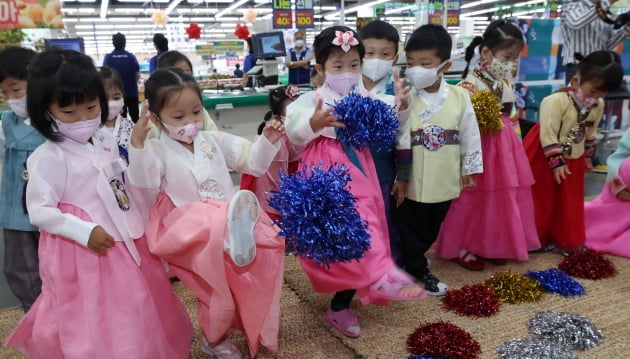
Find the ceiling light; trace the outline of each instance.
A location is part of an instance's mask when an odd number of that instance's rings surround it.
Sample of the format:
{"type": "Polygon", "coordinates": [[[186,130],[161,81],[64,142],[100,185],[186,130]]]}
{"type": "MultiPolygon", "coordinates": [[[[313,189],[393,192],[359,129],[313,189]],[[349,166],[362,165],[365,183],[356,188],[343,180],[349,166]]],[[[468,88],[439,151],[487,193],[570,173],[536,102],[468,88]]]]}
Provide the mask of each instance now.
{"type": "MultiPolygon", "coordinates": [[[[173,0],[165,10],[165,15],[167,15],[171,13],[181,2],[183,0],[173,0]]],[[[103,1],[107,1],[105,0],[100,0],[103,1]]]]}
{"type": "Polygon", "coordinates": [[[236,2],[224,9],[223,9],[216,14],[215,17],[216,18],[222,17],[224,14],[228,13],[242,5],[248,2],[250,0],[240,0],[236,2]]]}
{"type": "Polygon", "coordinates": [[[460,7],[460,9],[465,9],[475,7],[481,5],[487,5],[487,4],[499,1],[500,0],[482,0],[480,1],[474,1],[466,4],[462,4],[460,7]]]}
{"type": "Polygon", "coordinates": [[[100,14],[100,18],[105,18],[107,14],[108,4],[109,6],[109,0],[101,0],[100,14]]]}

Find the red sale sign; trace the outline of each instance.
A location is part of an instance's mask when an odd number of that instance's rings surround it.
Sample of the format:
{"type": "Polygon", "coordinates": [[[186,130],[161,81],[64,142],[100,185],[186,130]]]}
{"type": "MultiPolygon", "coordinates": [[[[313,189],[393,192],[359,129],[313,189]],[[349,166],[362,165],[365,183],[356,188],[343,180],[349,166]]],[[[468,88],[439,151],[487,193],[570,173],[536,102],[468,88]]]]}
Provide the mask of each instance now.
{"type": "Polygon", "coordinates": [[[313,28],[314,26],[314,11],[312,10],[297,10],[295,11],[296,17],[296,27],[299,28],[313,28]]]}
{"type": "Polygon", "coordinates": [[[291,28],[293,25],[292,19],[292,15],[290,10],[287,11],[283,10],[274,10],[273,13],[273,28],[291,28]]]}

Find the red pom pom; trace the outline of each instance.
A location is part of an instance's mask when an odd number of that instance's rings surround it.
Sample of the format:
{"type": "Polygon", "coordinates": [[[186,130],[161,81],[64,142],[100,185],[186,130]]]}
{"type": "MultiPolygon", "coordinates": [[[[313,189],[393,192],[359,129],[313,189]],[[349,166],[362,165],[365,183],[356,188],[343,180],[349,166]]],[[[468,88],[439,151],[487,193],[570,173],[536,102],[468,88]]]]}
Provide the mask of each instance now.
{"type": "Polygon", "coordinates": [[[408,349],[412,355],[423,355],[429,357],[440,357],[456,359],[472,359],[477,358],[481,350],[480,344],[468,333],[457,326],[446,322],[439,322],[435,323],[428,323],[418,328],[409,337],[407,341],[408,349]]]}
{"type": "Polygon", "coordinates": [[[579,278],[595,280],[611,277],[617,274],[617,270],[612,262],[606,258],[600,253],[587,248],[586,250],[573,252],[560,263],[559,268],[571,276],[579,278]]]}
{"type": "Polygon", "coordinates": [[[462,316],[468,316],[476,318],[481,317],[488,317],[498,312],[500,303],[499,298],[496,292],[487,286],[480,284],[468,285],[458,290],[449,290],[442,300],[442,304],[446,309],[451,310],[462,316]]]}
{"type": "Polygon", "coordinates": [[[189,40],[190,39],[200,39],[201,29],[196,23],[191,23],[186,29],[185,31],[187,32],[189,40]]]}
{"type": "Polygon", "coordinates": [[[244,25],[237,24],[236,27],[236,31],[235,29],[234,35],[238,38],[242,40],[246,40],[250,37],[250,33],[248,27],[244,25]]]}

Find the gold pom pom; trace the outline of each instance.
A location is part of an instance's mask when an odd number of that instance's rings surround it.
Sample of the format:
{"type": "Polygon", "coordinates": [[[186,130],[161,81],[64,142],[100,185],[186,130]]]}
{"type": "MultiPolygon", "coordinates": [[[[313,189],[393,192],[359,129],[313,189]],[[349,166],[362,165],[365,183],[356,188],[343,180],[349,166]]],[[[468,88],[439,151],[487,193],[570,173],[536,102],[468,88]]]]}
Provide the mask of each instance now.
{"type": "Polygon", "coordinates": [[[539,301],[544,297],[544,293],[539,282],[533,279],[527,277],[519,273],[511,271],[503,271],[497,273],[493,276],[485,281],[484,283],[498,294],[500,300],[507,303],[516,304],[539,301]]]}
{"type": "Polygon", "coordinates": [[[500,131],[504,126],[501,120],[501,108],[500,101],[490,90],[482,90],[474,93],[471,97],[471,101],[478,121],[479,129],[481,134],[491,134],[500,131]]]}

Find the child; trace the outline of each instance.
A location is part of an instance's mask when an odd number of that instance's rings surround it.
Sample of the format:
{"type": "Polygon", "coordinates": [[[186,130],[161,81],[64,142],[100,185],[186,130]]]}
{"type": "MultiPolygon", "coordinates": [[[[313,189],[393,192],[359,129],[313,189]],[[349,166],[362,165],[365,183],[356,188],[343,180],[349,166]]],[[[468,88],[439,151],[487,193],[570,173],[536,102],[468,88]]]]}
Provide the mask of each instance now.
{"type": "Polygon", "coordinates": [[[29,66],[28,91],[28,111],[35,127],[47,140],[28,159],[29,180],[26,197],[31,222],[40,228],[40,271],[43,283],[41,295],[5,343],[32,358],[184,358],[188,356],[193,329],[183,306],[173,292],[160,259],[149,253],[146,241],[143,235],[146,211],[138,199],[136,189],[122,182],[126,165],[119,156],[115,139],[107,131],[98,129],[107,119],[107,99],[101,78],[89,57],[72,50],[51,50],[39,54],[29,66]]]}
{"type": "Polygon", "coordinates": [[[483,171],[479,133],[474,112],[467,92],[463,89],[446,83],[442,76],[451,66],[450,56],[452,43],[450,36],[443,27],[436,25],[424,25],[415,30],[409,38],[405,47],[408,68],[406,74],[414,88],[409,122],[404,130],[411,137],[411,150],[398,151],[397,181],[394,185],[394,195],[397,200],[405,269],[424,285],[429,295],[439,296],[446,294],[447,286],[433,275],[425,255],[437,238],[439,231],[452,199],[460,195],[461,187],[470,188],[475,187],[475,175],[483,171]]]}
{"type": "Polygon", "coordinates": [[[104,84],[108,102],[108,117],[103,128],[109,131],[115,138],[118,145],[120,155],[128,162],[128,150],[130,137],[134,124],[129,118],[122,116],[122,110],[124,106],[124,95],[123,84],[116,70],[106,67],[102,67],[99,71],[104,84]]]}
{"type": "Polygon", "coordinates": [[[157,68],[179,67],[180,68],[192,76],[193,74],[193,67],[190,61],[187,56],[178,51],[173,50],[162,53],[157,60],[157,68]]]}
{"type": "Polygon", "coordinates": [[[581,247],[585,242],[584,202],[584,173],[592,170],[592,157],[594,152],[596,131],[604,109],[603,96],[608,92],[615,89],[622,83],[623,71],[619,55],[611,51],[596,51],[583,58],[581,54],[577,74],[572,78],[570,86],[543,99],[540,109],[540,122],[534,126],[523,142],[536,181],[532,189],[534,201],[537,231],[543,248],[551,251],[554,247],[563,252],[575,250],[581,247]]]}
{"type": "Polygon", "coordinates": [[[466,59],[469,63],[478,45],[481,58],[473,72],[466,75],[460,86],[468,90],[471,95],[484,95],[479,91],[485,91],[501,109],[501,116],[492,116],[488,121],[494,125],[484,127],[486,114],[481,112],[477,114],[481,129],[481,140],[484,168],[483,173],[476,176],[476,188],[466,188],[459,197],[453,201],[442,227],[436,247],[437,257],[451,258],[466,269],[479,271],[485,268],[484,259],[495,264],[504,264],[506,259],[527,260],[529,251],[539,248],[535,227],[531,187],[533,180],[520,139],[511,126],[510,115],[515,100],[511,78],[515,70],[519,55],[524,45],[522,34],[516,26],[505,20],[498,20],[491,23],[481,37],[476,37],[466,50],[466,59]]]}
{"type": "Polygon", "coordinates": [[[425,297],[422,288],[414,284],[412,278],[397,267],[391,257],[382,196],[373,190],[378,187],[378,180],[370,152],[366,149],[355,150],[350,146],[344,146],[336,137],[335,128],[345,126],[332,114],[333,108],[323,108],[345,96],[357,86],[361,78],[361,64],[365,49],[358,40],[355,32],[345,26],[333,26],[324,30],[315,38],[314,45],[317,71],[325,78],[324,86],[316,91],[302,95],[287,108],[287,134],[292,142],[306,146],[302,154],[301,166],[309,167],[321,162],[324,168],[333,164],[343,164],[348,167],[351,178],[349,189],[357,199],[356,205],[360,216],[369,222],[371,247],[359,261],[335,263],[328,268],[320,266],[310,259],[300,258],[300,262],[317,292],[328,293],[337,292],[326,314],[326,320],[344,335],[355,338],[361,334],[357,316],[349,307],[356,288],[363,304],[377,303],[383,304],[390,300],[411,300],[425,297]],[[356,161],[350,160],[351,155],[356,161]]]}
{"type": "Polygon", "coordinates": [[[39,230],[30,223],[24,204],[25,185],[28,178],[26,170],[27,157],[46,140],[32,125],[26,108],[27,76],[27,66],[36,55],[34,51],[18,47],[8,47],[0,52],[0,89],[5,100],[12,110],[2,113],[2,130],[7,140],[0,150],[5,153],[0,196],[0,227],[4,227],[4,271],[9,287],[20,302],[23,310],[27,313],[41,292],[41,280],[39,275],[38,254],[39,230]]]}
{"type": "MultiPolygon", "coordinates": [[[[366,50],[365,57],[362,67],[362,78],[358,87],[360,92],[365,92],[370,96],[391,103],[394,99],[393,83],[390,77],[392,69],[398,58],[398,44],[400,40],[398,30],[388,23],[380,20],[374,20],[362,27],[359,34],[366,50]]],[[[395,164],[394,147],[386,149],[371,148],[384,202],[390,240],[390,245],[393,259],[399,267],[404,267],[404,262],[402,258],[402,246],[396,218],[391,218],[395,213],[395,201],[391,200],[391,192],[396,173],[395,164]]],[[[400,117],[401,121],[406,121],[409,114],[406,110],[400,117]]],[[[405,91],[411,91],[410,86],[405,91]]]]}
{"type": "MultiPolygon", "coordinates": [[[[277,181],[279,180],[281,171],[285,173],[292,172],[299,159],[302,150],[302,146],[297,146],[290,142],[285,134],[280,140],[280,149],[266,173],[262,176],[256,177],[246,174],[242,174],[241,179],[241,189],[246,189],[255,193],[261,204],[264,211],[273,219],[280,219],[278,211],[271,207],[267,202],[270,191],[274,190],[279,191],[277,181]]],[[[261,135],[268,122],[272,118],[283,123],[286,115],[286,107],[299,97],[299,89],[292,85],[286,87],[282,86],[276,88],[269,93],[269,102],[271,110],[265,115],[265,119],[258,127],[258,135],[261,135]]]]}
{"type": "Polygon", "coordinates": [[[630,238],[630,232],[627,219],[617,214],[628,213],[630,201],[630,160],[630,130],[626,130],[618,145],[617,150],[607,159],[608,171],[607,184],[600,195],[591,202],[585,202],[585,216],[586,238],[585,246],[593,250],[610,253],[619,256],[630,258],[630,249],[628,245],[630,238]]]}
{"type": "Polygon", "coordinates": [[[146,102],[143,106],[144,115],[134,128],[131,139],[129,181],[142,188],[161,192],[154,206],[147,225],[147,237],[151,251],[165,260],[175,275],[198,296],[198,315],[203,332],[210,343],[204,342],[202,348],[205,352],[224,358],[241,358],[241,352],[225,336],[231,327],[245,331],[252,357],[256,355],[261,344],[277,352],[280,300],[284,254],[284,245],[271,221],[263,212],[258,222],[259,208],[255,195],[247,190],[236,193],[228,171],[233,170],[259,176],[267,170],[280,146],[274,143],[284,134],[282,123],[272,120],[263,131],[263,135],[253,144],[242,138],[216,131],[200,131],[202,120],[201,92],[194,78],[178,68],[157,69],[146,82],[146,102]],[[163,136],[145,141],[150,128],[149,119],[163,126],[163,136]]]}

